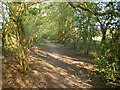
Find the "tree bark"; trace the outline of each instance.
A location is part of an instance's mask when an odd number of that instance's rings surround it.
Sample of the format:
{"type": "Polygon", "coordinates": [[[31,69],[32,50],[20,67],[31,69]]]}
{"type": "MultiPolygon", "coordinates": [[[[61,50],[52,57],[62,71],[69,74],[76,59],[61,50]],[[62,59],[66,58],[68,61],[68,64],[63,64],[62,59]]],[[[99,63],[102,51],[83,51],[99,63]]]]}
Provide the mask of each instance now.
{"type": "Polygon", "coordinates": [[[102,27],[102,38],[101,43],[106,41],[106,29],[103,29],[102,27]]]}

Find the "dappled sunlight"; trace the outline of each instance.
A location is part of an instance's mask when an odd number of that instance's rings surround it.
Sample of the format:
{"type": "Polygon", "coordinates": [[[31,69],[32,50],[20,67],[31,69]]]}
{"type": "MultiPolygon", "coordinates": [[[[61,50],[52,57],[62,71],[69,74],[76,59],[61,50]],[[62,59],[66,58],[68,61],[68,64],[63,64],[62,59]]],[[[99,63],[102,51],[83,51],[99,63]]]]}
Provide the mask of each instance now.
{"type": "MultiPolygon", "coordinates": [[[[12,82],[7,84],[8,86],[10,85],[13,87],[17,86],[23,88],[27,87],[38,88],[38,87],[43,88],[41,87],[48,88],[83,88],[89,88],[96,87],[96,86],[92,84],[93,80],[90,79],[92,78],[89,78],[88,74],[92,72],[89,71],[89,68],[85,68],[89,66],[89,64],[83,61],[78,60],[78,58],[74,58],[60,53],[59,48],[55,51],[59,53],[52,52],[48,52],[54,49],[51,48],[47,50],[49,50],[49,51],[45,51],[44,49],[39,47],[33,46],[34,51],[29,51],[29,56],[28,54],[29,60],[29,67],[30,65],[29,71],[30,69],[29,75],[28,75],[24,77],[20,72],[15,76],[16,80],[12,79],[10,79],[7,81],[5,82],[12,82]],[[14,84],[11,83],[15,82],[14,83],[14,84]]],[[[18,72],[18,70],[15,70],[16,65],[15,67],[14,63],[12,66],[11,64],[12,72],[14,72],[12,76],[10,73],[10,70],[7,70],[8,75],[4,77],[4,81],[5,79],[5,77],[9,77],[9,78],[13,76],[14,74],[18,72]]],[[[6,65],[4,65],[4,68],[8,66],[6,65]]],[[[20,67],[19,65],[16,67],[20,67]]]]}
{"type": "Polygon", "coordinates": [[[48,55],[49,55],[54,58],[57,59],[61,60],[68,63],[69,65],[72,61],[73,60],[66,58],[67,56],[64,58],[63,56],[65,55],[62,55],[54,53],[49,53],[48,51],[48,55]]]}
{"type": "MultiPolygon", "coordinates": [[[[10,82],[6,84],[9,86],[16,87],[16,84],[18,87],[25,88],[30,87],[35,88],[39,88],[37,87],[44,88],[77,88],[88,88],[97,87],[95,86],[99,83],[94,84],[91,82],[95,82],[90,75],[91,71],[92,71],[91,66],[92,68],[91,64],[87,63],[86,61],[84,62],[85,59],[83,58],[77,58],[68,56],[60,51],[58,50],[62,50],[61,47],[57,47],[57,49],[53,47],[50,47],[50,48],[47,46],[43,48],[41,47],[33,46],[31,52],[29,49],[29,56],[28,54],[29,62],[29,73],[28,75],[24,77],[24,75],[15,68],[20,68],[20,67],[17,63],[16,65],[12,64],[9,69],[5,71],[7,74],[7,76],[4,76],[4,83],[6,82],[10,82]],[[5,81],[7,78],[11,78],[12,79],[8,79],[10,80],[5,81]],[[10,77],[15,76],[15,79],[13,79],[10,77]],[[47,48],[47,50],[44,50],[44,48],[47,48]],[[13,75],[10,73],[13,72],[13,75]],[[9,70],[10,69],[12,70],[9,70]],[[16,74],[17,73],[19,74],[16,74]]],[[[9,65],[3,64],[4,69],[6,67],[7,69],[9,65]]],[[[12,63],[16,63],[14,62],[9,62],[12,63]]],[[[68,49],[63,49],[66,50],[68,49]]],[[[54,44],[53,46],[55,46],[54,44]]],[[[69,53],[71,53],[70,51],[69,53]]]]}
{"type": "MultiPolygon", "coordinates": [[[[83,67],[87,69],[92,69],[93,67],[94,66],[88,63],[83,61],[84,59],[81,61],[81,58],[79,61],[79,59],[67,56],[54,53],[51,53],[47,52],[47,54],[56,59],[60,60],[69,64],[71,64],[83,67]],[[75,61],[74,62],[74,60],[75,60],[75,61]],[[76,62],[76,60],[77,60],[77,61],[76,62]]],[[[54,61],[54,60],[53,59],[53,61],[54,61]]]]}
{"type": "MultiPolygon", "coordinates": [[[[82,88],[88,86],[86,87],[91,87],[93,86],[89,84],[82,81],[78,78],[75,77],[77,76],[71,75],[69,74],[67,70],[63,69],[60,67],[58,67],[58,68],[51,65],[47,62],[46,61],[46,65],[45,63],[43,68],[45,72],[41,72],[43,73],[41,74],[48,75],[46,76],[51,78],[50,82],[52,79],[52,83],[53,81],[59,83],[61,85],[63,83],[65,83],[72,87],[76,87],[76,86],[80,88],[82,88]]],[[[47,82],[49,82],[48,80],[47,82]]]]}
{"type": "MultiPolygon", "coordinates": [[[[32,56],[36,57],[37,56],[41,60],[40,63],[38,62],[39,63],[39,67],[43,67],[41,68],[43,69],[39,68],[35,70],[34,71],[34,75],[39,76],[40,73],[44,79],[45,82],[46,80],[46,84],[48,88],[49,87],[51,86],[54,87],[61,87],[65,88],[69,86],[70,87],[76,87],[83,88],[87,87],[89,88],[94,87],[89,83],[87,82],[91,82],[86,80],[89,80],[85,77],[81,77],[83,78],[81,79],[79,74],[80,67],[86,66],[87,65],[84,65],[88,63],[78,60],[80,61],[75,61],[79,59],[78,58],[74,58],[66,55],[63,55],[59,53],[50,52],[43,50],[39,48],[36,48],[39,50],[35,50],[33,54],[34,55],[30,56],[32,60],[32,56]],[[57,84],[57,86],[52,85],[54,86],[50,85],[53,84],[57,84]],[[48,82],[51,83],[51,84],[48,84],[47,84],[48,82]],[[78,66],[76,65],[79,65],[79,68],[77,68],[78,66]],[[34,54],[35,52],[35,56],[34,54]],[[46,58],[43,58],[44,57],[46,58]]],[[[34,62],[37,60],[33,58],[34,62]]],[[[51,47],[50,51],[52,49],[51,47]]],[[[37,65],[37,64],[38,63],[34,64],[37,65]]],[[[60,51],[55,51],[58,52],[60,51]]],[[[53,46],[55,46],[54,44],[53,46]]],[[[85,76],[87,76],[86,74],[85,76]]]]}
{"type": "Polygon", "coordinates": [[[35,60],[39,58],[36,57],[30,56],[31,60],[35,60]]]}
{"type": "Polygon", "coordinates": [[[60,2],[62,3],[55,2],[51,2],[44,0],[42,0],[46,2],[24,2],[24,0],[21,2],[10,2],[13,0],[9,0],[9,2],[3,2],[3,0],[0,3],[1,8],[0,21],[0,33],[1,33],[0,37],[1,41],[0,45],[1,51],[0,57],[0,86],[2,85],[3,88],[67,88],[71,89],[76,88],[82,89],[95,88],[118,87],[120,83],[119,62],[120,57],[119,56],[119,47],[120,41],[119,34],[119,9],[120,3],[116,0],[113,2],[105,2],[109,0],[107,0],[104,2],[100,2],[100,0],[97,2],[82,2],[79,0],[80,2],[60,2]],[[109,82],[115,83],[116,85],[111,84],[110,86],[109,82]],[[3,80],[3,83],[1,83],[1,80],[3,80]]]}

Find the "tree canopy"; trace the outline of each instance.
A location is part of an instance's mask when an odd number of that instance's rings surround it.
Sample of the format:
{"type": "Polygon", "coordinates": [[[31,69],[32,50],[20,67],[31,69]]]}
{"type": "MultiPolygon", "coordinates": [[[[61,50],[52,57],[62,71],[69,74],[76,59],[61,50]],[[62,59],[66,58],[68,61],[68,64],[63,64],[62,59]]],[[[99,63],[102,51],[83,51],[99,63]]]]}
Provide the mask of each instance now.
{"type": "Polygon", "coordinates": [[[95,58],[94,59],[93,63],[99,72],[103,74],[106,79],[114,81],[119,82],[120,76],[120,71],[119,73],[120,65],[120,35],[119,24],[120,26],[119,18],[120,14],[119,9],[120,9],[119,2],[101,2],[97,3],[93,2],[45,2],[40,2],[34,3],[36,2],[23,3],[25,2],[17,3],[19,2],[6,3],[2,2],[2,21],[3,19],[2,26],[2,46],[3,54],[6,58],[6,53],[11,52],[12,52],[15,58],[19,63],[21,65],[22,69],[22,70],[25,74],[29,69],[28,50],[41,38],[47,39],[50,40],[56,40],[60,43],[70,48],[75,49],[79,51],[82,51],[87,54],[91,54],[95,58]]]}

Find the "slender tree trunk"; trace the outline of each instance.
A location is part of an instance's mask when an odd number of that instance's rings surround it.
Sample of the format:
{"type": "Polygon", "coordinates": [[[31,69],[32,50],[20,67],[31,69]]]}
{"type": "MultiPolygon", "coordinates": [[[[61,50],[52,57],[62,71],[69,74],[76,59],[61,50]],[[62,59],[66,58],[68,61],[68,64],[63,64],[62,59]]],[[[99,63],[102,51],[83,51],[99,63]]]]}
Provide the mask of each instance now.
{"type": "Polygon", "coordinates": [[[101,42],[105,42],[106,40],[106,29],[103,29],[102,32],[102,38],[101,42]]]}

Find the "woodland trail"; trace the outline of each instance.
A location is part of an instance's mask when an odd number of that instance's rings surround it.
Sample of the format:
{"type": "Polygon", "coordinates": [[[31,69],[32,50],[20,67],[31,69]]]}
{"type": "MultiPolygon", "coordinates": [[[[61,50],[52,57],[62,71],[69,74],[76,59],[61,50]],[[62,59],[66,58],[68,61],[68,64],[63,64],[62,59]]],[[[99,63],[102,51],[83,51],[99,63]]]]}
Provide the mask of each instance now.
{"type": "Polygon", "coordinates": [[[44,46],[39,50],[44,50],[42,51],[46,56],[44,57],[46,57],[41,63],[43,68],[42,69],[43,72],[42,73],[45,79],[46,83],[46,87],[49,88],[100,88],[109,87],[102,82],[97,76],[93,75],[92,67],[93,67],[90,63],[86,62],[90,60],[87,60],[88,58],[77,56],[77,58],[74,57],[69,55],[70,54],[74,52],[73,50],[69,50],[69,49],[62,45],[57,43],[53,43],[49,41],[45,40],[46,44],[46,46],[44,46]]]}
{"type": "Polygon", "coordinates": [[[79,88],[83,89],[94,88],[106,88],[110,87],[106,85],[98,76],[93,73],[92,68],[94,66],[89,63],[90,60],[86,57],[81,54],[81,56],[77,56],[75,57],[73,53],[75,53],[75,51],[73,50],[71,50],[66,47],[62,45],[57,43],[53,43],[49,41],[45,40],[46,45],[42,46],[37,46],[33,45],[32,49],[33,50],[29,52],[29,65],[30,67],[29,74],[25,76],[21,73],[20,73],[19,69],[15,69],[20,67],[20,66],[13,63],[14,62],[9,62],[13,64],[6,63],[4,59],[3,61],[3,88],[44,88],[79,88]]]}

